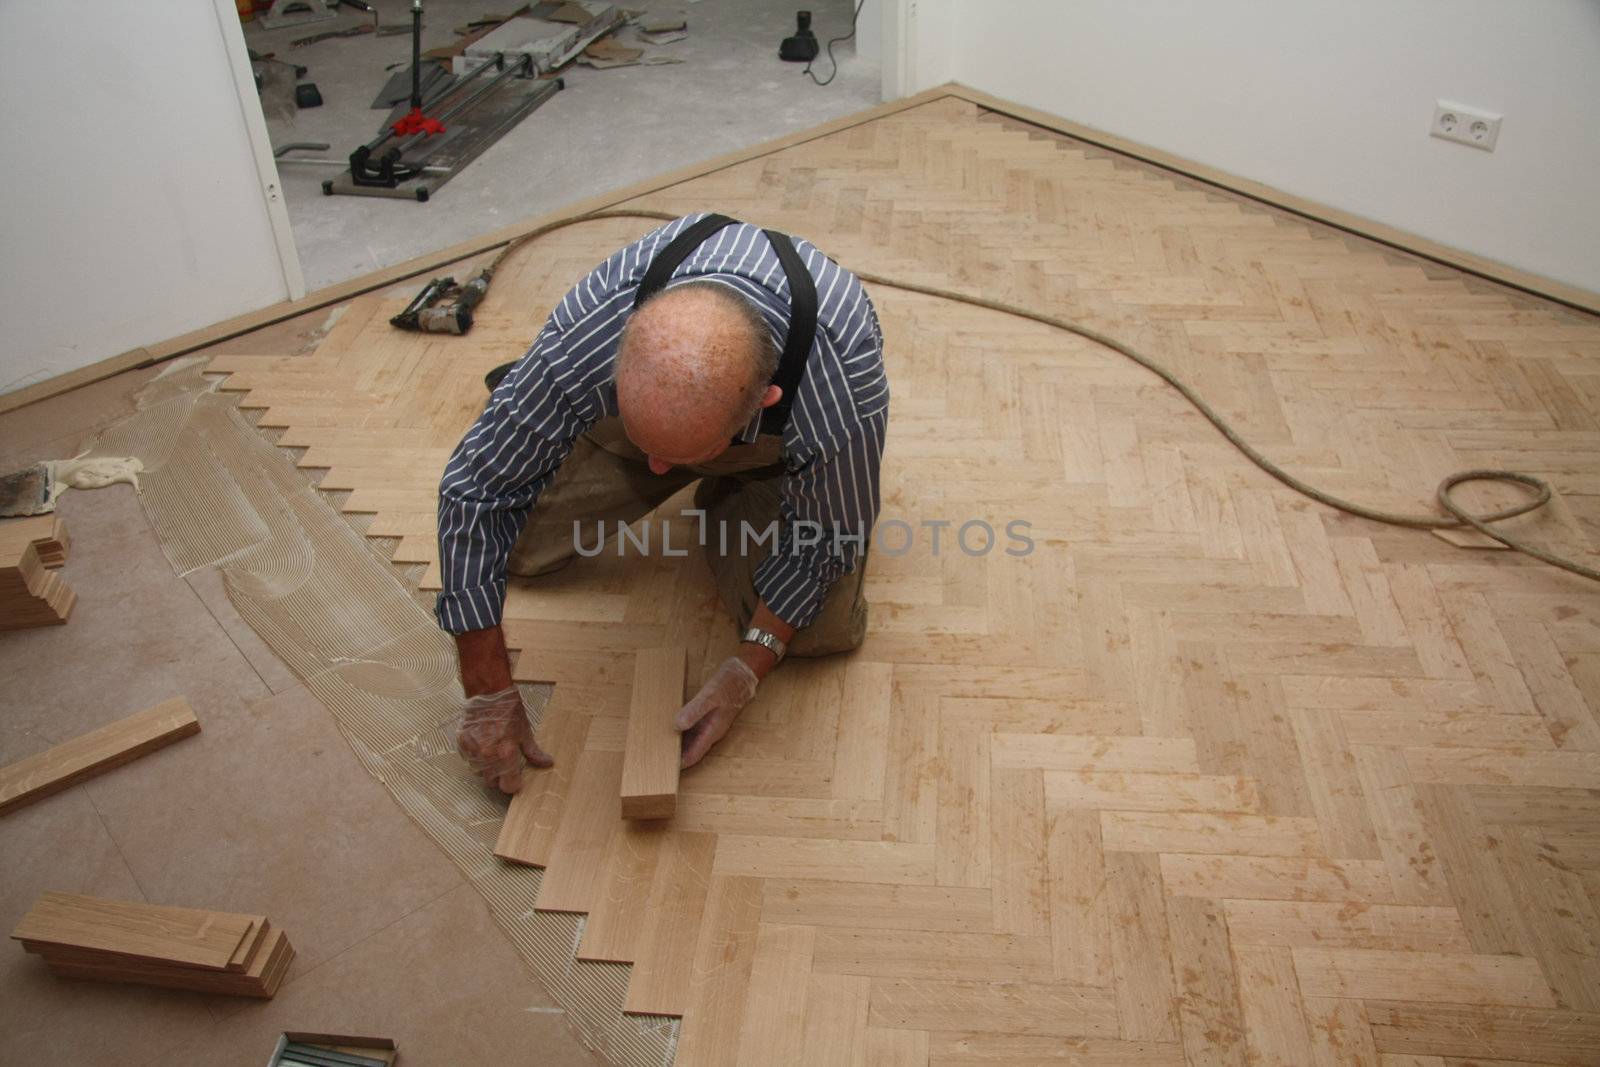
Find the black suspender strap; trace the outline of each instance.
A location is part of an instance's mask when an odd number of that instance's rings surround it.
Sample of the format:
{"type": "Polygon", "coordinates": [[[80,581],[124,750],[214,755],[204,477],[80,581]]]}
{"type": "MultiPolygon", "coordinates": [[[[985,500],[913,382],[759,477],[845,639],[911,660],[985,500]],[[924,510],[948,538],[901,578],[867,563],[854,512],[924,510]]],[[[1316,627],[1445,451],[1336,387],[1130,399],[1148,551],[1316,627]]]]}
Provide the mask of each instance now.
{"type": "Polygon", "coordinates": [[[634,309],[663,288],[673,272],[687,258],[711,235],[728,226],[738,224],[736,219],[717,214],[711,214],[684,229],[665,247],[654,256],[637,290],[634,309]]]}
{"type": "Polygon", "coordinates": [[[782,395],[778,403],[763,412],[761,426],[762,432],[779,433],[785,425],[805,370],[808,357],[813,345],[817,323],[818,303],[814,282],[789,237],[777,231],[767,230],[766,234],[784,270],[790,290],[790,321],[778,368],[772,383],[780,387],[782,395]]]}
{"type": "MultiPolygon", "coordinates": [[[[790,289],[790,318],[778,368],[772,382],[783,391],[778,403],[763,412],[760,429],[763,433],[780,433],[785,425],[804,373],[807,360],[815,339],[818,303],[814,282],[789,237],[777,231],[765,230],[766,235],[783,268],[790,289]]],[[[712,214],[687,227],[654,256],[639,285],[633,305],[635,309],[665,286],[675,271],[709,236],[738,221],[727,216],[712,214]]]]}

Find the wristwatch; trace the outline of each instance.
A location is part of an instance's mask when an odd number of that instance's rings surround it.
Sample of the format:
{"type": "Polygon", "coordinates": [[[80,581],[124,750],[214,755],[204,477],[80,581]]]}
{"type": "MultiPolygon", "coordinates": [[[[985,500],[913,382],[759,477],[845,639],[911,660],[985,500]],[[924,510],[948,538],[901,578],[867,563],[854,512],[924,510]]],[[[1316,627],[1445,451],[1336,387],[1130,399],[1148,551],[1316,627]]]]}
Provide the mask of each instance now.
{"type": "Polygon", "coordinates": [[[785,643],[774,634],[756,627],[751,627],[742,636],[741,643],[752,643],[760,645],[773,653],[780,662],[785,655],[787,647],[785,643]]]}

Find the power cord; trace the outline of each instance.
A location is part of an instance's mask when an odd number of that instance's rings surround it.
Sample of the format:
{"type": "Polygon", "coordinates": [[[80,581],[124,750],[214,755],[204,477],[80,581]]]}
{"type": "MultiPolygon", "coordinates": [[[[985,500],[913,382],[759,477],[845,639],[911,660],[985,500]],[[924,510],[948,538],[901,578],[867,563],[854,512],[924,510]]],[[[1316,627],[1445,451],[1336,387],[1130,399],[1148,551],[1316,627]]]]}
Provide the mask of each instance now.
{"type": "MultiPolygon", "coordinates": [[[[1436,500],[1445,514],[1405,514],[1369,507],[1336,496],[1296,477],[1244,439],[1234,426],[1170,369],[1130,345],[1083,324],[1010,303],[856,270],[854,275],[862,281],[986,309],[1050,326],[1082,337],[1122,355],[1165,381],[1196,409],[1250,462],[1294,491],[1336,510],[1389,525],[1427,530],[1469,527],[1506,547],[1589,580],[1600,581],[1600,569],[1552,553],[1487,525],[1533,512],[1551,501],[1552,488],[1539,477],[1521,472],[1492,469],[1465,470],[1446,476],[1436,491],[1436,500]],[[1452,498],[1452,491],[1460,484],[1475,481],[1517,485],[1531,491],[1531,498],[1488,514],[1473,514],[1452,498]]],[[[625,218],[671,221],[679,216],[646,208],[634,209],[606,209],[557,219],[539,226],[508,243],[490,264],[497,267],[513,250],[554,231],[591,220],[625,218]]]]}
{"type": "Polygon", "coordinates": [[[838,68],[833,52],[834,44],[849,40],[855,36],[857,23],[865,0],[861,0],[855,7],[849,34],[828,40],[826,47],[832,69],[826,80],[819,80],[812,70],[812,61],[808,62],[802,73],[808,76],[819,86],[827,86],[836,77],[838,68]]]}

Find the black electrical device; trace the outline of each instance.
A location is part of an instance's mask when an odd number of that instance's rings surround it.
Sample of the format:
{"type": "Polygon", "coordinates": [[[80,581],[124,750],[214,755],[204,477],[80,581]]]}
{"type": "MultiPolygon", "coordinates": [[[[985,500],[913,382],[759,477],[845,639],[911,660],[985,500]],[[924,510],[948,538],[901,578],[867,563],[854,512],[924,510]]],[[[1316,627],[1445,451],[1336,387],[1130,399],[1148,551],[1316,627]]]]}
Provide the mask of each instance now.
{"type": "Polygon", "coordinates": [[[797,14],[797,33],[782,40],[778,54],[783,61],[810,63],[816,59],[820,50],[818,41],[811,27],[811,11],[801,9],[797,14]]]}

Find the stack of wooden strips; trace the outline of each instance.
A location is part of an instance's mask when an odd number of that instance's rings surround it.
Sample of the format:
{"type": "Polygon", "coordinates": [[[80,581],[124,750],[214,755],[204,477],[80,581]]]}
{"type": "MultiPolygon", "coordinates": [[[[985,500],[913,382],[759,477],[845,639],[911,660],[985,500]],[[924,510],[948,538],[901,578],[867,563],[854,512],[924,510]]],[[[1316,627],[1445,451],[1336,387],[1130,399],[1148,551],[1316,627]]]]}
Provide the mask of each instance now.
{"type": "Polygon", "coordinates": [[[57,515],[46,515],[0,521],[0,631],[61,624],[67,621],[76,599],[76,594],[55,571],[65,560],[69,544],[64,523],[57,515]]]}
{"type": "Polygon", "coordinates": [[[107,900],[51,891],[39,898],[11,934],[29,952],[41,956],[58,976],[169,987],[213,994],[269,998],[275,994],[295,953],[284,933],[259,916],[107,900]]]}
{"type": "Polygon", "coordinates": [[[65,521],[58,515],[54,513],[28,517],[0,520],[0,530],[9,531],[14,530],[20,535],[30,539],[45,566],[51,569],[59,568],[65,561],[70,544],[65,521]]]}

